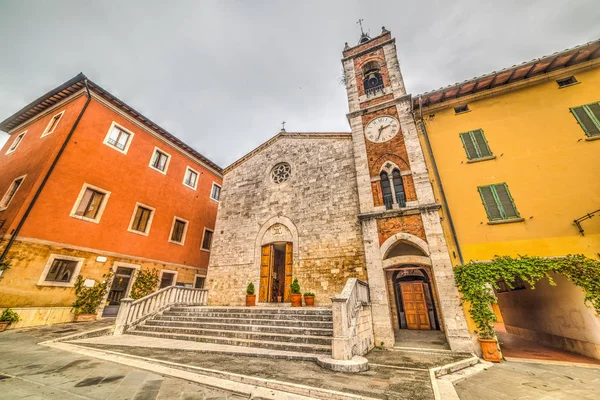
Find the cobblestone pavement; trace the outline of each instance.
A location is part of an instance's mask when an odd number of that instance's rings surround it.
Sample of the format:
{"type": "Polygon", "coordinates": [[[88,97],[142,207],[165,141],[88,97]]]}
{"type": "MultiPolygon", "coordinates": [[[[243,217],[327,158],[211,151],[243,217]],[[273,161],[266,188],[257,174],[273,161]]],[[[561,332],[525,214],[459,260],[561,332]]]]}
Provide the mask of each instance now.
{"type": "Polygon", "coordinates": [[[0,399],[59,399],[63,400],[80,399],[133,399],[137,400],[166,399],[242,399],[247,398],[224,391],[215,390],[183,380],[164,376],[119,364],[102,361],[96,359],[37,345],[41,341],[58,337],[97,327],[102,327],[102,323],[96,324],[66,324],[9,331],[0,334],[0,399]]]}
{"type": "Polygon", "coordinates": [[[496,365],[465,380],[455,384],[455,388],[461,400],[469,400],[492,399],[496,400],[523,399],[600,399],[600,368],[587,368],[575,366],[555,365],[543,363],[535,363],[508,361],[496,365]]]}

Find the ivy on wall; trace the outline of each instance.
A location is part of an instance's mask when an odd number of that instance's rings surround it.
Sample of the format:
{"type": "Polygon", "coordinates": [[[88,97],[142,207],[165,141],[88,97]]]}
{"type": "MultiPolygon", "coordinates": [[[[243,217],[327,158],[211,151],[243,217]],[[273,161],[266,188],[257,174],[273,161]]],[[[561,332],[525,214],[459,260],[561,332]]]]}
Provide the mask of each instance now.
{"type": "Polygon", "coordinates": [[[496,334],[493,324],[497,319],[490,306],[496,303],[497,299],[493,292],[491,287],[499,289],[497,281],[501,279],[512,289],[514,289],[513,283],[517,277],[530,284],[531,289],[535,289],[535,285],[540,279],[548,278],[550,284],[556,286],[550,274],[552,272],[559,273],[565,276],[584,291],[586,305],[594,308],[600,314],[600,262],[582,255],[569,255],[561,258],[550,258],[527,256],[512,257],[508,256],[497,256],[490,262],[472,262],[459,266],[455,270],[455,278],[463,300],[469,302],[469,312],[477,328],[476,333],[483,339],[494,339],[496,334]]]}
{"type": "Polygon", "coordinates": [[[136,275],[135,280],[131,288],[130,297],[135,300],[146,296],[154,292],[158,286],[159,280],[159,273],[157,269],[153,268],[154,269],[139,270],[136,275]]]}

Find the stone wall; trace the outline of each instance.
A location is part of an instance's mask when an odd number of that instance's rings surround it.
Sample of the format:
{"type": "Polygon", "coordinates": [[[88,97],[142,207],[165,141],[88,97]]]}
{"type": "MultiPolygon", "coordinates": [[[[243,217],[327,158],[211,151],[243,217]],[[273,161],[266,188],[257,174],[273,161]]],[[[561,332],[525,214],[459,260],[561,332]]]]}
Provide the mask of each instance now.
{"type": "Polygon", "coordinates": [[[294,244],[293,276],[298,278],[302,292],[315,292],[317,305],[330,305],[330,297],[340,293],[349,277],[367,280],[362,239],[358,218],[358,194],[350,134],[301,134],[283,133],[250,154],[225,173],[207,278],[210,305],[243,305],[247,283],[252,281],[259,293],[260,246],[268,243],[291,240],[294,244]],[[275,184],[270,177],[272,168],[282,161],[291,165],[291,176],[285,183],[275,184]],[[283,229],[268,229],[275,225],[284,225],[283,229]]]}

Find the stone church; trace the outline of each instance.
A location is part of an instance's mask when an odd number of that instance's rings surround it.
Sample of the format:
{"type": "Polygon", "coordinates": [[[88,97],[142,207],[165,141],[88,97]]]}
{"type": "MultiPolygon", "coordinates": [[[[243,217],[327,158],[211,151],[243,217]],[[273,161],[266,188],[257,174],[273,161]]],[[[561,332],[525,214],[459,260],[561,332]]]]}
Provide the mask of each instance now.
{"type": "Polygon", "coordinates": [[[221,196],[207,277],[210,305],[243,305],[247,283],[255,283],[258,304],[290,302],[290,283],[297,277],[303,292],[314,292],[317,306],[330,306],[332,297],[339,295],[349,278],[357,278],[369,284],[375,342],[387,346],[394,345],[394,332],[406,329],[443,331],[451,350],[470,350],[472,346],[440,220],[440,204],[436,203],[411,109],[411,96],[406,93],[392,34],[384,28],[379,36],[373,38],[363,35],[358,45],[344,48],[342,59],[348,98],[350,132],[303,133],[281,132],[225,169],[221,196]]]}

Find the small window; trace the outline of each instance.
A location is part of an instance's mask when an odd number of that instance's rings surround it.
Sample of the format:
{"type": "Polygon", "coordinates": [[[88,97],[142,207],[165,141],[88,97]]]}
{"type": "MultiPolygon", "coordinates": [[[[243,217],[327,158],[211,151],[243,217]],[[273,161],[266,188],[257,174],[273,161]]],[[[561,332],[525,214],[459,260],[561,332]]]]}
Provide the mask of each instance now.
{"type": "Polygon", "coordinates": [[[42,137],[52,134],[56,128],[65,111],[62,111],[62,112],[54,116],[53,116],[48,125],[41,136],[42,137]]]}
{"type": "Polygon", "coordinates": [[[183,183],[187,186],[195,190],[196,190],[198,181],[198,172],[187,166],[186,170],[183,183]]]}
{"type": "Polygon", "coordinates": [[[43,271],[37,283],[38,286],[50,286],[73,287],[75,282],[75,278],[78,276],[85,259],[81,258],[56,254],[52,254],[49,258],[43,271]]]}
{"type": "Polygon", "coordinates": [[[4,210],[8,207],[18,190],[21,186],[26,176],[22,176],[15,179],[11,184],[8,189],[5,193],[0,202],[0,211],[4,210]]]}
{"type": "Polygon", "coordinates": [[[160,283],[160,289],[171,286],[173,286],[175,283],[176,278],[177,274],[176,272],[170,272],[162,271],[160,283]]]}
{"type": "Polygon", "coordinates": [[[149,165],[152,168],[164,174],[166,174],[170,159],[170,155],[163,151],[155,147],[155,149],[149,165]]]}
{"type": "Polygon", "coordinates": [[[14,152],[22,141],[27,131],[20,133],[14,140],[7,151],[6,154],[9,154],[14,152]]]}
{"type": "Polygon", "coordinates": [[[216,201],[219,201],[220,199],[221,186],[213,182],[210,198],[216,201]]]}
{"type": "Polygon", "coordinates": [[[147,236],[149,232],[153,217],[154,213],[154,208],[144,205],[140,203],[136,203],[136,207],[134,209],[134,213],[131,220],[130,225],[129,231],[135,233],[141,234],[147,236]]]}
{"type": "Polygon", "coordinates": [[[187,229],[188,221],[177,217],[175,217],[171,231],[169,242],[177,244],[183,245],[185,240],[187,229]]]}
{"type": "Polygon", "coordinates": [[[194,284],[194,288],[201,289],[203,289],[205,284],[205,277],[203,276],[196,275],[195,278],[194,284]]]}
{"type": "Polygon", "coordinates": [[[587,136],[592,137],[600,135],[600,102],[597,102],[582,106],[576,107],[570,109],[572,113],[584,131],[587,136]]]}
{"type": "Polygon", "coordinates": [[[213,231],[205,228],[202,243],[202,249],[208,251],[211,249],[212,240],[213,236],[213,231]]]}
{"type": "Polygon", "coordinates": [[[559,87],[560,88],[578,83],[578,82],[574,76],[570,76],[570,77],[563,79],[558,80],[556,81],[559,87]]]}
{"type": "Polygon", "coordinates": [[[82,219],[91,222],[99,223],[110,193],[104,190],[88,184],[84,184],[73,209],[70,215],[75,218],[82,219]]]}
{"type": "Polygon", "coordinates": [[[473,160],[482,158],[491,157],[492,153],[489,147],[486,139],[482,130],[478,129],[479,130],[475,130],[460,134],[461,139],[468,158],[469,160],[473,160]]]}
{"type": "Polygon", "coordinates": [[[380,182],[384,204],[386,209],[392,209],[394,203],[391,189],[391,185],[388,173],[384,171],[380,173],[380,182]]]}
{"type": "Polygon", "coordinates": [[[113,122],[105,139],[104,143],[125,154],[126,154],[131,143],[133,137],[133,133],[124,129],[113,122]]]}
{"type": "Polygon", "coordinates": [[[470,111],[468,107],[468,105],[462,105],[464,106],[459,106],[454,108],[455,114],[465,113],[466,112],[470,111]]]}
{"type": "Polygon", "coordinates": [[[520,218],[519,214],[516,208],[512,197],[506,184],[504,183],[485,186],[477,187],[482,199],[488,218],[491,221],[514,219],[520,218]]]}
{"type": "Polygon", "coordinates": [[[396,199],[396,203],[401,207],[406,207],[406,197],[402,177],[400,172],[398,169],[394,169],[392,173],[392,178],[394,186],[394,190],[396,199]]]}

